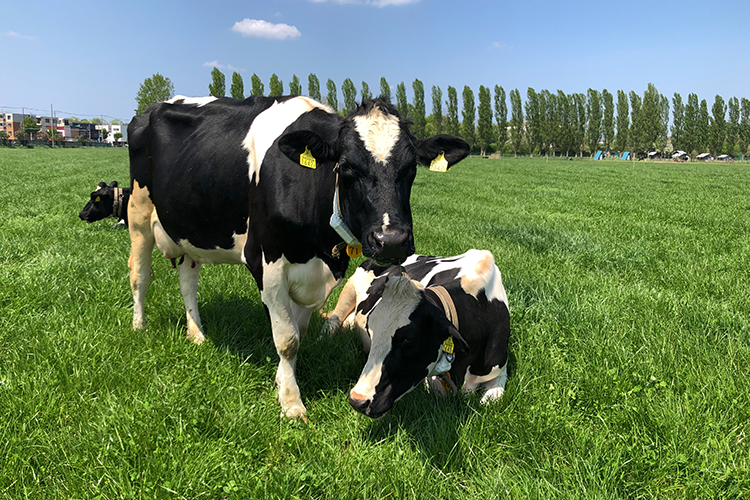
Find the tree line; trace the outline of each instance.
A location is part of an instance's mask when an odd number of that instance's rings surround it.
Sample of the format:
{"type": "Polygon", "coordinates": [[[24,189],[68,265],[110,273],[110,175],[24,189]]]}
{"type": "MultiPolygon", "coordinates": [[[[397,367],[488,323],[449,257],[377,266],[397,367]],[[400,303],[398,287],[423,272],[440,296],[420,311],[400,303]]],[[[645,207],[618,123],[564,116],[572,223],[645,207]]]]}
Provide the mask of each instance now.
{"type": "MultiPolygon", "coordinates": [[[[405,82],[401,82],[395,86],[395,105],[400,114],[411,121],[411,132],[419,139],[435,134],[446,133],[462,137],[479,153],[581,156],[600,150],[644,155],[652,151],[664,153],[681,150],[693,155],[706,151],[715,156],[723,153],[746,154],[750,145],[750,99],[733,97],[726,101],[716,94],[710,113],[707,102],[691,92],[685,103],[679,93],[674,93],[671,102],[651,82],[643,93],[589,89],[584,93],[527,89],[525,102],[517,88],[507,93],[502,86],[495,85],[493,89],[480,85],[477,97],[469,86],[464,86],[461,96],[461,112],[459,117],[458,90],[448,85],[445,95],[439,86],[431,86],[431,113],[427,115],[424,84],[416,78],[412,84],[412,100],[408,101],[405,82]]],[[[307,79],[307,95],[328,105],[344,116],[355,109],[358,101],[374,97],[367,82],[362,81],[359,90],[351,79],[345,79],[341,87],[343,102],[339,108],[337,85],[328,78],[323,97],[318,76],[311,72],[307,79]]],[[[250,96],[280,96],[285,94],[283,81],[275,73],[270,77],[268,94],[258,74],[252,74],[250,96]]],[[[218,69],[213,67],[209,94],[216,97],[226,96],[225,75],[218,69]]],[[[240,99],[246,98],[242,75],[234,71],[230,88],[230,96],[240,99]]],[[[288,88],[288,95],[302,95],[303,91],[299,76],[293,75],[288,88]]],[[[385,77],[380,78],[380,96],[392,100],[391,87],[385,77]]],[[[154,101],[169,99],[173,93],[173,85],[170,94],[154,101]]]]}

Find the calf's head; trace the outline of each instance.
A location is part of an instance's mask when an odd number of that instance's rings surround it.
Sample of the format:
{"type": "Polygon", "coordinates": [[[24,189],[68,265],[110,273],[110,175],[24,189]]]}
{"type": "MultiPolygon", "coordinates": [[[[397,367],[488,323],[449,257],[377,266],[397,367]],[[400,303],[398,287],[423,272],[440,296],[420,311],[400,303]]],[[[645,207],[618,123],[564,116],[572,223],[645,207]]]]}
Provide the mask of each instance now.
{"type": "Polygon", "coordinates": [[[109,186],[104,182],[99,183],[97,189],[92,192],[89,200],[79,214],[79,218],[84,221],[90,223],[113,216],[114,196],[114,190],[118,185],[117,181],[113,181],[109,186]]]}
{"type": "Polygon", "coordinates": [[[340,209],[343,220],[356,238],[361,242],[364,255],[384,264],[400,263],[414,252],[410,198],[411,188],[416,175],[417,164],[427,165],[442,153],[450,166],[469,155],[469,145],[460,138],[447,135],[436,135],[419,141],[409,131],[407,122],[399,116],[398,111],[386,100],[380,98],[366,101],[341,122],[337,139],[333,141],[324,139],[313,131],[297,131],[281,136],[278,147],[295,162],[307,147],[316,158],[337,161],[337,185],[340,209]]]}
{"type": "Polygon", "coordinates": [[[468,352],[468,346],[445,316],[442,308],[426,294],[420,283],[398,276],[389,278],[380,301],[373,309],[368,318],[367,329],[371,339],[371,347],[366,364],[355,387],[350,391],[349,402],[355,409],[372,418],[377,418],[387,412],[397,400],[422,382],[425,377],[439,372],[438,363],[441,358],[443,342],[450,336],[454,338],[455,348],[460,352],[468,352]]]}

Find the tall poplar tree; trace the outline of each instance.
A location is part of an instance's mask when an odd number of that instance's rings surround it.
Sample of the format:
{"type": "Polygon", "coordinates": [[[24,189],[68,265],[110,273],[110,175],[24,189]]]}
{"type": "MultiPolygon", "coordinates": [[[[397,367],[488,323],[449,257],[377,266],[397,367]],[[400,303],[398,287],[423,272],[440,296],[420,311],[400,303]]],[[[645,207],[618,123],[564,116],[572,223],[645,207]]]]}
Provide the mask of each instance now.
{"type": "Polygon", "coordinates": [[[592,157],[598,148],[601,137],[601,124],[602,118],[601,95],[598,90],[589,88],[587,91],[587,107],[588,123],[586,131],[586,142],[592,157]]]}
{"type": "Polygon", "coordinates": [[[669,100],[665,95],[659,93],[660,105],[660,122],[658,140],[657,142],[658,150],[664,152],[666,149],[668,143],[669,125],[669,113],[670,109],[669,100]]]}
{"type": "Polygon", "coordinates": [[[387,81],[385,77],[381,77],[380,82],[380,97],[387,99],[389,101],[391,101],[391,93],[390,86],[387,81]]]}
{"type": "Polygon", "coordinates": [[[402,82],[397,85],[396,92],[396,107],[401,117],[405,119],[409,116],[409,109],[407,97],[406,90],[404,82],[402,82]]]}
{"type": "Polygon", "coordinates": [[[700,116],[700,106],[697,94],[690,93],[685,107],[684,124],[685,133],[684,137],[681,141],[684,146],[685,151],[692,156],[700,152],[699,128],[700,116]]]}
{"type": "Polygon", "coordinates": [[[570,149],[572,145],[573,127],[575,120],[573,116],[570,96],[566,95],[562,90],[557,90],[557,97],[558,109],[560,116],[559,120],[560,124],[560,128],[558,138],[560,152],[565,151],[565,157],[569,156],[570,149]]]}
{"type": "Polygon", "coordinates": [[[264,90],[264,85],[259,77],[254,73],[251,79],[251,96],[263,96],[265,91],[264,90]]]}
{"type": "Polygon", "coordinates": [[[545,89],[542,93],[543,97],[542,100],[544,107],[544,125],[545,147],[551,149],[553,158],[554,157],[561,139],[561,132],[562,110],[556,94],[552,93],[545,89]]]}
{"type": "Polygon", "coordinates": [[[615,133],[614,112],[614,96],[606,89],[604,89],[601,94],[603,105],[602,132],[604,141],[604,150],[608,152],[611,150],[614,142],[615,133]]]}
{"type": "Polygon", "coordinates": [[[587,95],[582,93],[577,93],[573,95],[576,109],[575,139],[575,143],[578,150],[576,155],[582,157],[586,142],[587,118],[587,95]]]}
{"type": "Polygon", "coordinates": [[[492,98],[490,89],[480,85],[478,96],[479,104],[477,110],[477,137],[480,148],[480,154],[484,156],[489,145],[492,142],[495,135],[493,130],[492,121],[492,98]]]}
{"type": "Polygon", "coordinates": [[[519,89],[514,89],[510,91],[511,111],[510,131],[511,137],[511,142],[514,152],[514,156],[515,158],[521,147],[524,133],[523,128],[523,107],[519,89]]]}
{"type": "MultiPolygon", "coordinates": [[[[647,153],[659,149],[659,138],[662,132],[663,112],[661,104],[661,97],[653,83],[649,83],[646,91],[644,91],[640,112],[638,118],[638,123],[640,142],[643,151],[647,153]]],[[[668,118],[668,100],[667,102],[667,120],[668,118]]]]}
{"type": "Polygon", "coordinates": [[[344,106],[342,110],[343,114],[346,116],[356,108],[356,96],[357,92],[352,80],[346,77],[342,85],[342,91],[344,103],[344,106]]]}
{"type": "Polygon", "coordinates": [[[731,97],[728,102],[728,111],[729,121],[727,131],[727,152],[731,154],[737,154],[739,147],[739,133],[740,129],[739,125],[740,119],[740,103],[738,97],[731,97]]]}
{"type": "Polygon", "coordinates": [[[233,98],[238,99],[244,99],[244,83],[242,78],[240,74],[235,71],[232,75],[232,83],[230,89],[230,93],[233,98]]]}
{"type": "Polygon", "coordinates": [[[476,116],[476,110],[474,94],[470,87],[465,86],[462,95],[462,104],[463,102],[462,113],[461,136],[469,145],[472,149],[476,142],[476,128],[475,124],[476,116]]]}
{"type": "Polygon", "coordinates": [[[640,120],[640,115],[642,99],[640,95],[633,91],[630,91],[629,95],[631,112],[631,125],[629,138],[631,151],[635,154],[641,152],[645,149],[642,145],[642,130],[643,126],[640,120]]]}
{"type": "Polygon", "coordinates": [[[624,91],[618,89],[617,94],[618,98],[617,103],[617,116],[616,147],[623,154],[628,147],[630,123],[629,120],[629,107],[627,95],[624,91]]]}
{"type": "Polygon", "coordinates": [[[327,103],[334,111],[338,111],[337,88],[334,81],[330,77],[327,81],[327,103]]]}
{"type": "Polygon", "coordinates": [[[447,89],[448,99],[446,102],[447,108],[447,115],[446,122],[447,128],[446,132],[451,135],[455,135],[456,136],[460,134],[460,123],[458,115],[458,105],[457,92],[455,88],[449,85],[447,89]]]}
{"type": "Polygon", "coordinates": [[[671,141],[673,150],[684,150],[686,146],[685,145],[685,108],[680,93],[675,92],[672,100],[673,106],[673,121],[671,129],[671,141]]]}
{"type": "Polygon", "coordinates": [[[413,83],[413,103],[412,101],[413,117],[412,132],[417,139],[424,139],[426,136],[426,110],[424,94],[424,88],[423,84],[418,78],[413,83]]]}
{"type": "Polygon", "coordinates": [[[709,149],[710,139],[710,118],[706,100],[702,99],[700,103],[700,111],[697,130],[697,138],[699,145],[699,149],[702,153],[709,149]]]}
{"type": "Polygon", "coordinates": [[[284,94],[283,87],[283,83],[274,72],[270,78],[269,89],[269,96],[272,97],[282,96],[284,94]]]}
{"type": "Polygon", "coordinates": [[[497,125],[497,138],[498,152],[502,157],[502,151],[503,147],[507,141],[508,135],[508,113],[506,97],[506,93],[503,87],[495,85],[494,92],[494,104],[495,118],[497,125]]]}
{"type": "Polygon", "coordinates": [[[432,117],[434,132],[436,134],[442,134],[443,132],[442,98],[443,94],[441,88],[433,85],[431,93],[432,97],[432,117]]]}
{"type": "Polygon", "coordinates": [[[741,99],[741,115],[739,136],[740,140],[740,150],[741,154],[746,155],[750,146],[750,99],[744,98],[741,99]]]}
{"type": "Polygon", "coordinates": [[[366,100],[372,99],[372,92],[371,92],[368,84],[364,81],[362,81],[361,100],[363,102],[366,100]]]}
{"type": "Polygon", "coordinates": [[[291,79],[289,88],[290,90],[290,95],[295,96],[303,95],[302,94],[302,89],[300,81],[296,74],[291,79]]]}
{"type": "Polygon", "coordinates": [[[318,77],[313,73],[311,73],[308,78],[308,96],[313,99],[317,101],[321,101],[320,85],[318,77]]]}
{"type": "Polygon", "coordinates": [[[226,94],[225,80],[225,76],[218,68],[214,67],[211,72],[212,78],[212,82],[209,86],[209,95],[217,97],[224,97],[226,94]]]}
{"type": "Polygon", "coordinates": [[[542,116],[543,112],[540,97],[532,87],[527,88],[527,99],[525,109],[526,125],[526,134],[531,156],[532,158],[534,151],[538,146],[539,154],[543,154],[543,129],[542,116]]]}
{"type": "Polygon", "coordinates": [[[709,149],[713,156],[717,156],[723,152],[724,144],[726,137],[726,114],[727,108],[723,98],[719,95],[715,95],[715,101],[712,107],[712,112],[713,118],[711,123],[709,149]]]}

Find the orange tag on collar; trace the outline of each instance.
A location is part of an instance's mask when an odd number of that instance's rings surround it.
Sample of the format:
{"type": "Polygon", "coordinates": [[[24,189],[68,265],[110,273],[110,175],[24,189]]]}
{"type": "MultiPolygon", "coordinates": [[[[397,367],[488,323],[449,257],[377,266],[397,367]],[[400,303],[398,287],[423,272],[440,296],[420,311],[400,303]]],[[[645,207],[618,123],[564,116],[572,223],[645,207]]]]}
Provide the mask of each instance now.
{"type": "Polygon", "coordinates": [[[362,246],[360,245],[347,245],[346,251],[348,256],[351,258],[357,258],[361,256],[362,254],[362,246]]]}

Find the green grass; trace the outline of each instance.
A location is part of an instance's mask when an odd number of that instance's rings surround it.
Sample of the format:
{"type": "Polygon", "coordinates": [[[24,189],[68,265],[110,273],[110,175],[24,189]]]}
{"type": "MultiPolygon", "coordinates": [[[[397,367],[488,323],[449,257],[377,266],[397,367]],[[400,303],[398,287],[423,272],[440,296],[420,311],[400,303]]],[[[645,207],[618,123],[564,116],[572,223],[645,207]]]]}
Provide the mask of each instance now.
{"type": "Polygon", "coordinates": [[[750,498],[750,298],[750,167],[743,165],[469,159],[443,174],[420,170],[411,196],[418,252],[448,256],[473,247],[491,249],[504,278],[511,307],[511,371],[506,394],[498,403],[485,407],[474,397],[435,400],[420,389],[404,397],[387,416],[374,422],[350,409],[346,397],[365,361],[354,334],[317,341],[320,319],[315,317],[300,352],[298,376],[310,423],[281,419],[272,382],[278,360],[253,278],[240,266],[205,266],[198,294],[208,342],[198,348],[185,340],[185,318],[176,272],[164,258],[156,258],[146,309],[149,326],[144,332],[133,333],[127,262],[130,241],[126,230],[111,230],[112,220],[86,225],[76,217],[97,181],[128,180],[127,150],[12,150],[0,148],[0,498],[90,499],[141,498],[750,498]]]}

